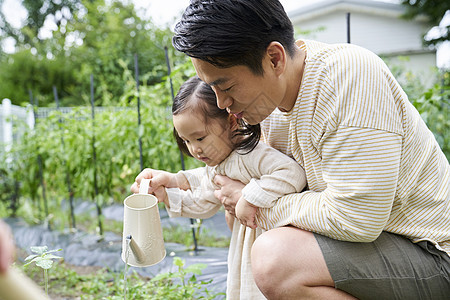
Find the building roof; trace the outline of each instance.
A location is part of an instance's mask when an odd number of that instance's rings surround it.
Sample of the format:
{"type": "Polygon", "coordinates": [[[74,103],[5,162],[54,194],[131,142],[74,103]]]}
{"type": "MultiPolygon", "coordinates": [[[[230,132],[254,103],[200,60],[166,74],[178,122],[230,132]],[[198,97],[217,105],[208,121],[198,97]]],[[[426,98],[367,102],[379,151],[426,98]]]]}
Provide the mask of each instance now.
{"type": "MultiPolygon", "coordinates": [[[[387,17],[399,18],[405,13],[405,8],[402,4],[370,0],[323,0],[310,5],[299,8],[288,12],[289,18],[294,22],[300,22],[316,18],[330,13],[336,11],[356,12],[374,15],[379,15],[387,17]]],[[[416,21],[423,21],[423,18],[420,18],[416,21]]]]}

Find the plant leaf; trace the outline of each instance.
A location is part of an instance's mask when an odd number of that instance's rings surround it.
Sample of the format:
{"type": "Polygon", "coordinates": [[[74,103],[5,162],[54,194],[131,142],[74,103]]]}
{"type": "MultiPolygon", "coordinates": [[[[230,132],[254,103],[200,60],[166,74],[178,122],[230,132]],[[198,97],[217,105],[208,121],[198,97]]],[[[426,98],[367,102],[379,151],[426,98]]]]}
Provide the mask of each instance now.
{"type": "Polygon", "coordinates": [[[194,264],[189,266],[185,268],[185,272],[188,273],[192,273],[197,275],[201,275],[202,274],[202,270],[206,268],[208,266],[205,264],[198,263],[200,264],[194,264]]]}
{"type": "Polygon", "coordinates": [[[40,260],[41,259],[43,259],[39,256],[36,256],[36,257],[31,260],[31,261],[24,265],[25,266],[27,266],[34,262],[36,262],[40,260]]]}
{"type": "Polygon", "coordinates": [[[53,263],[53,261],[48,259],[41,259],[37,261],[36,260],[36,265],[42,268],[43,269],[50,269],[52,267],[53,263]]]}
{"type": "Polygon", "coordinates": [[[48,251],[48,247],[46,246],[31,246],[30,249],[33,253],[35,253],[39,255],[41,255],[48,251]]]}
{"type": "Polygon", "coordinates": [[[185,263],[184,260],[178,257],[174,257],[173,262],[174,265],[180,267],[180,268],[184,266],[185,263]]]}
{"type": "Polygon", "coordinates": [[[46,259],[62,259],[62,257],[51,254],[47,254],[43,257],[46,259]]]}
{"type": "Polygon", "coordinates": [[[60,251],[62,251],[62,249],[56,249],[52,250],[46,251],[46,253],[52,253],[60,251]]]}
{"type": "MultiPolygon", "coordinates": [[[[29,255],[29,256],[25,258],[25,261],[31,260],[35,258],[39,255],[34,254],[33,255],[29,255]]],[[[32,261],[29,262],[31,263],[32,261]]]]}

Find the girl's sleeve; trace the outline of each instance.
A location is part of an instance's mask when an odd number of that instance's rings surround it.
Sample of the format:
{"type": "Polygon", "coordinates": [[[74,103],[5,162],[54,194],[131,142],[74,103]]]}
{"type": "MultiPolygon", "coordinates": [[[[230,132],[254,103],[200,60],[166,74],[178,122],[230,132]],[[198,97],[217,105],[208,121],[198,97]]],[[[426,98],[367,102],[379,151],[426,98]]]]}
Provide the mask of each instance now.
{"type": "Polygon", "coordinates": [[[186,177],[192,189],[184,191],[176,188],[166,188],[170,206],[166,207],[170,217],[187,217],[205,219],[211,217],[218,211],[221,206],[220,202],[214,195],[214,187],[210,179],[211,177],[206,168],[205,167],[184,171],[179,171],[186,177]]]}
{"type": "Polygon", "coordinates": [[[278,198],[288,194],[301,192],[306,185],[306,177],[303,168],[294,160],[275,149],[268,146],[263,143],[259,143],[255,149],[244,157],[246,164],[250,164],[251,173],[260,175],[257,177],[252,178],[242,191],[242,196],[250,203],[258,207],[269,208],[273,206],[278,198]]]}

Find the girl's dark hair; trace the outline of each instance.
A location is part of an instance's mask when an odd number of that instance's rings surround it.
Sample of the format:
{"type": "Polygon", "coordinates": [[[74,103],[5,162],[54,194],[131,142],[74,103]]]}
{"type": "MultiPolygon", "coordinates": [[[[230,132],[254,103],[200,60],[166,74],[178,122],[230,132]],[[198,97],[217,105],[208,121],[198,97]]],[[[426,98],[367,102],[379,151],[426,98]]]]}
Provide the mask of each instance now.
{"type": "Polygon", "coordinates": [[[293,26],[279,0],[192,0],[174,29],[175,33],[172,40],[173,46],[178,50],[192,57],[206,61],[218,67],[226,68],[238,65],[248,66],[255,75],[263,75],[262,60],[263,56],[269,44],[274,41],[281,43],[285,48],[288,54],[292,57],[294,53],[295,43],[293,26]]]}
{"type": "MultiPolygon", "coordinates": [[[[229,114],[225,109],[221,109],[217,106],[216,95],[209,85],[204,82],[198,77],[194,76],[187,80],[180,88],[174,99],[172,109],[172,114],[176,115],[184,112],[188,109],[198,111],[198,110],[203,114],[206,125],[212,119],[219,119],[228,122],[229,114]]],[[[260,124],[250,125],[242,119],[238,119],[238,129],[233,131],[233,136],[237,141],[232,146],[239,151],[242,151],[241,154],[246,154],[252,151],[256,146],[260,139],[261,133],[260,124]]],[[[189,156],[192,156],[187,147],[174,127],[173,133],[179,148],[184,153],[189,156]]]]}

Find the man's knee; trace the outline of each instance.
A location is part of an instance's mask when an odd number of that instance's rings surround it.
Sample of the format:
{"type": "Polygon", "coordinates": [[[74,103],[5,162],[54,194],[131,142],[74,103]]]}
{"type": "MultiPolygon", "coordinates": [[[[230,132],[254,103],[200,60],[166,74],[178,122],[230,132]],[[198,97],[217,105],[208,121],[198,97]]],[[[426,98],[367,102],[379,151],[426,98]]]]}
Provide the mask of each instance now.
{"type": "Polygon", "coordinates": [[[298,295],[308,295],[307,291],[309,287],[320,286],[327,286],[334,287],[334,283],[326,266],[321,250],[313,233],[292,227],[282,227],[266,232],[257,238],[252,247],[252,270],[256,284],[266,297],[270,299],[294,298],[298,299],[298,295]]]}
{"type": "Polygon", "coordinates": [[[294,276],[294,273],[301,272],[301,268],[298,268],[299,263],[298,258],[298,246],[307,243],[308,239],[314,239],[312,233],[297,229],[285,227],[268,231],[257,238],[253,245],[251,258],[252,262],[252,270],[255,282],[260,289],[266,296],[270,295],[274,296],[274,293],[282,292],[282,286],[289,283],[288,276],[294,276]]]}
{"type": "Polygon", "coordinates": [[[254,279],[256,284],[263,294],[267,297],[276,291],[278,279],[277,278],[280,271],[280,266],[278,257],[279,253],[273,237],[268,231],[257,238],[252,247],[251,257],[252,271],[254,279]]]}
{"type": "Polygon", "coordinates": [[[258,237],[254,243],[252,247],[251,255],[252,265],[252,269],[255,277],[261,275],[263,278],[265,274],[269,274],[277,269],[277,264],[278,248],[276,244],[274,244],[274,236],[268,232],[258,237]]]}

